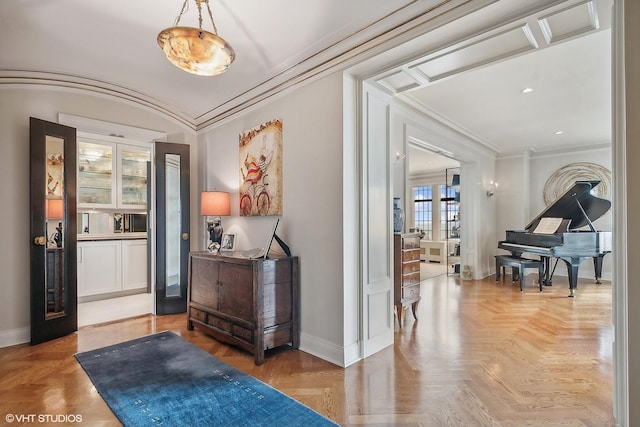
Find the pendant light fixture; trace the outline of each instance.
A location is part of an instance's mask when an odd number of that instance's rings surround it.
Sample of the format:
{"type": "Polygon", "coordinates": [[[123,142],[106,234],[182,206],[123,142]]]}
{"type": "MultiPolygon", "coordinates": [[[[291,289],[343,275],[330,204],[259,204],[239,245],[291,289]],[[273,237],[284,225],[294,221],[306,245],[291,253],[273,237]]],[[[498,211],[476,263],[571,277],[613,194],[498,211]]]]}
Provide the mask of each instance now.
{"type": "Polygon", "coordinates": [[[209,4],[209,0],[194,0],[198,8],[199,28],[179,26],[180,19],[187,10],[189,0],[185,0],[179,15],[176,19],[173,27],[167,28],[160,32],[157,38],[158,44],[163,50],[169,61],[183,70],[197,75],[210,76],[218,75],[226,71],[235,58],[235,52],[227,42],[217,35],[217,31],[209,4]],[[202,6],[204,2],[213,26],[213,33],[202,29],[202,6]]]}

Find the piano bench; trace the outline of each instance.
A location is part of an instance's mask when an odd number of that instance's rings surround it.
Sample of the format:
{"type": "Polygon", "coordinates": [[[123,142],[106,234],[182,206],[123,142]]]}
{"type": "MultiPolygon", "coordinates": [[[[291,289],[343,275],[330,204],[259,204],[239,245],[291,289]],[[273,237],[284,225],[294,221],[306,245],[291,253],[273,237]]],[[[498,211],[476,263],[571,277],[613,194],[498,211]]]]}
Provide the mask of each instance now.
{"type": "Polygon", "coordinates": [[[539,289],[542,293],[542,285],[544,270],[544,265],[542,260],[536,260],[530,259],[507,255],[495,255],[496,263],[496,282],[500,282],[501,271],[504,276],[504,268],[507,267],[517,268],[519,273],[519,278],[520,292],[523,292],[524,270],[527,269],[538,269],[538,277],[539,289]]]}

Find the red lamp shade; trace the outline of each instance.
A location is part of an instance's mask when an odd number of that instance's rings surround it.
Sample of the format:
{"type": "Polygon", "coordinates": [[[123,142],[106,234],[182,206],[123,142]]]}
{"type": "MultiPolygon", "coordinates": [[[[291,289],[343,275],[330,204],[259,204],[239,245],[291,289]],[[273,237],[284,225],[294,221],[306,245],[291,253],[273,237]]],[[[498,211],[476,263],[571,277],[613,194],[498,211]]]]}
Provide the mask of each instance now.
{"type": "Polygon", "coordinates": [[[226,192],[213,191],[201,192],[201,216],[226,216],[230,215],[230,193],[226,192]]]}
{"type": "Polygon", "coordinates": [[[64,219],[64,204],[62,199],[46,199],[46,210],[45,215],[47,219],[64,219]]]}

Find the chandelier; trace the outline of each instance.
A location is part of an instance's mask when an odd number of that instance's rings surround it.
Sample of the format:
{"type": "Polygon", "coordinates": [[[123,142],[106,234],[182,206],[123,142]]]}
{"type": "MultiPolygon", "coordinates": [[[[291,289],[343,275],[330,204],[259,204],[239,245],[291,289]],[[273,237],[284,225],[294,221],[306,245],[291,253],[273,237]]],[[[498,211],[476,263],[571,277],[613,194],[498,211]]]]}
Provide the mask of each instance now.
{"type": "Polygon", "coordinates": [[[157,38],[158,43],[171,63],[183,70],[194,74],[208,76],[218,75],[226,71],[235,58],[235,52],[227,42],[217,35],[217,31],[208,0],[194,0],[198,8],[199,28],[179,26],[180,18],[188,9],[188,0],[185,0],[181,10],[172,27],[167,28],[160,32],[157,38]],[[202,3],[206,5],[213,27],[213,33],[202,29],[202,3]]]}

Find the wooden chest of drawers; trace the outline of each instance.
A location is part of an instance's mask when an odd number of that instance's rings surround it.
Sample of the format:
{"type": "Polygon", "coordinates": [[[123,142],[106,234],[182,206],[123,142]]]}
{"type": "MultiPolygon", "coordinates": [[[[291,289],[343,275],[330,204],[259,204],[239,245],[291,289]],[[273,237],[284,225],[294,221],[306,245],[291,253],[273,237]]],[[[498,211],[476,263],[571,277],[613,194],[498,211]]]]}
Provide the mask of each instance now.
{"type": "Polygon", "coordinates": [[[270,259],[256,259],[252,260],[214,255],[204,252],[192,252],[190,255],[188,305],[188,329],[197,328],[221,341],[239,346],[253,353],[256,365],[264,363],[264,350],[288,344],[295,350],[299,345],[299,296],[298,257],[270,259]]]}
{"type": "Polygon", "coordinates": [[[411,304],[413,316],[417,319],[416,313],[418,303],[420,300],[420,235],[416,233],[410,234],[394,234],[394,300],[399,326],[402,327],[405,309],[407,305],[411,304]]]}

